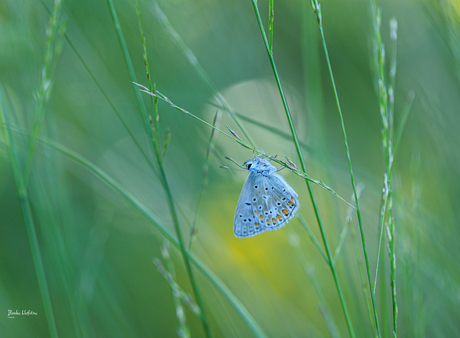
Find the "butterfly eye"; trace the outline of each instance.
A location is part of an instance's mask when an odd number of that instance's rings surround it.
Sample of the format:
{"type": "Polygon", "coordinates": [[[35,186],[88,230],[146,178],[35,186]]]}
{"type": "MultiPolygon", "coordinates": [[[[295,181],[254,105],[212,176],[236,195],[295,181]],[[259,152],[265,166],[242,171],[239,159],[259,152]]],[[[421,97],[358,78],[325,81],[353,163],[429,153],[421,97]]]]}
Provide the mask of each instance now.
{"type": "Polygon", "coordinates": [[[249,170],[251,168],[252,164],[251,163],[247,165],[247,169],[249,170]]]}

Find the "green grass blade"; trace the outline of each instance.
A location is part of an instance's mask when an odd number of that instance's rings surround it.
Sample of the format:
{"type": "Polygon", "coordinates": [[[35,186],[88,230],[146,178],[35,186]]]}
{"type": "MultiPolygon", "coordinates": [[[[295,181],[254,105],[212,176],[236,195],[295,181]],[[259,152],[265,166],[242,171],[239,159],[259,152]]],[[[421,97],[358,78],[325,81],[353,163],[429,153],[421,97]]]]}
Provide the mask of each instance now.
{"type": "Polygon", "coordinates": [[[23,172],[20,167],[19,160],[19,154],[15,144],[10,125],[2,88],[0,88],[0,121],[3,131],[11,166],[17,189],[23,214],[25,224],[31,250],[33,260],[43,304],[49,331],[51,337],[58,337],[57,329],[49,289],[38,239],[27,191],[24,180],[23,172]]]}
{"type": "MultiPolygon", "coordinates": [[[[307,173],[305,163],[298,139],[287,102],[274,61],[273,55],[270,51],[269,45],[263,26],[256,0],[252,0],[254,10],[267,52],[283,104],[286,114],[287,121],[288,121],[292,136],[302,169],[304,173],[307,173]]],[[[348,330],[351,337],[355,336],[353,327],[346,304],[336,269],[332,262],[332,256],[329,245],[322,222],[319,211],[311,186],[310,182],[306,180],[308,190],[320,231],[328,260],[339,297],[346,321],[348,330]]]]}
{"type": "MultiPolygon", "coordinates": [[[[163,164],[163,154],[161,152],[159,142],[154,138],[152,125],[148,116],[139,91],[136,91],[145,125],[149,137],[152,143],[160,173],[161,182],[163,186],[166,195],[178,242],[180,251],[185,265],[187,274],[197,303],[200,308],[200,318],[203,329],[207,338],[211,338],[212,334],[200,290],[190,263],[190,259],[185,246],[173,196],[163,164]]],[[[131,81],[135,84],[136,80],[129,55],[117,17],[115,9],[111,0],[109,0],[112,15],[119,37],[125,57],[125,61],[128,65],[128,69],[130,69],[131,81]]],[[[143,33],[141,14],[140,9],[137,13],[144,50],[144,60],[148,60],[147,51],[145,44],[145,37],[143,33]]],[[[157,105],[158,101],[155,96],[154,102],[152,109],[157,122],[158,122],[158,110],[157,105]]],[[[145,62],[147,76],[150,77],[150,72],[148,62],[145,62]]],[[[159,134],[159,130],[156,130],[156,138],[159,134]]]]}
{"type": "Polygon", "coordinates": [[[186,58],[208,88],[215,98],[221,104],[223,108],[230,116],[234,122],[242,132],[250,144],[255,147],[255,144],[249,133],[240,122],[237,116],[209,76],[201,65],[193,52],[185,43],[181,37],[172,26],[164,13],[159,6],[157,2],[153,1],[150,6],[151,10],[159,22],[163,27],[173,41],[186,58]]]}
{"type": "Polygon", "coordinates": [[[354,179],[351,157],[348,144],[346,131],[342,112],[333,74],[323,29],[322,20],[321,8],[318,2],[315,0],[312,3],[315,14],[316,14],[322,43],[325,54],[334,94],[339,115],[342,129],[348,162],[349,169],[352,188],[355,198],[355,203],[357,210],[358,223],[359,225],[364,256],[369,286],[369,291],[371,295],[375,326],[376,330],[376,334],[379,338],[381,335],[379,321],[374,292],[372,289],[372,280],[366,243],[359,204],[358,196],[354,179]]]}
{"type": "MultiPolygon", "coordinates": [[[[202,185],[200,190],[196,212],[194,220],[192,225],[191,234],[188,247],[188,251],[190,251],[192,247],[193,241],[196,239],[200,217],[201,207],[203,197],[208,185],[208,174],[209,164],[210,158],[213,152],[216,139],[218,134],[215,133],[216,129],[212,129],[210,139],[208,145],[205,162],[203,165],[202,174],[202,185]]],[[[216,126],[220,123],[221,115],[218,110],[214,116],[213,126],[216,126]]]]}
{"type": "Polygon", "coordinates": [[[396,233],[395,228],[395,221],[393,215],[393,204],[392,181],[392,173],[394,161],[394,131],[393,119],[394,111],[394,93],[397,64],[396,56],[397,54],[397,22],[395,18],[390,19],[390,37],[392,41],[393,47],[390,70],[389,102],[389,138],[391,142],[389,145],[389,175],[388,198],[388,251],[390,263],[390,283],[392,299],[393,319],[393,336],[397,338],[397,330],[398,310],[396,292],[396,263],[395,240],[396,233]]]}
{"type": "MultiPolygon", "coordinates": [[[[318,299],[317,303],[318,309],[326,324],[331,334],[331,336],[335,338],[340,336],[335,322],[328,307],[323,286],[318,275],[318,272],[310,257],[307,254],[306,250],[301,250],[301,239],[295,227],[291,227],[292,231],[287,233],[287,238],[290,245],[296,254],[298,261],[302,263],[305,273],[310,280],[315,290],[318,299]]],[[[327,263],[327,257],[323,252],[322,254],[327,263]]],[[[299,215],[301,222],[304,222],[303,218],[299,215]]],[[[322,252],[322,250],[317,242],[320,251],[322,252]]]]}
{"type": "Polygon", "coordinates": [[[189,305],[190,310],[199,317],[199,309],[197,305],[188,303],[185,300],[191,297],[186,294],[175,281],[176,276],[175,271],[174,263],[170,256],[169,251],[169,243],[165,241],[161,250],[163,257],[166,262],[166,269],[158,258],[154,258],[153,262],[157,268],[158,272],[165,278],[169,285],[170,285],[176,310],[176,316],[179,322],[178,335],[182,338],[190,338],[190,330],[186,322],[186,316],[182,303],[189,305]]]}
{"type": "Polygon", "coordinates": [[[316,238],[308,226],[305,220],[301,214],[299,212],[298,217],[299,221],[302,226],[307,233],[309,237],[320,253],[323,257],[327,264],[329,265],[329,262],[327,257],[316,238]]]}
{"type": "MultiPolygon", "coordinates": [[[[114,23],[115,28],[120,45],[125,61],[131,81],[136,82],[136,77],[129,52],[124,37],[118,17],[117,13],[112,0],[107,0],[110,11],[111,16],[114,23]]],[[[141,96],[139,92],[133,84],[133,86],[136,98],[138,102],[139,108],[141,111],[141,116],[144,123],[144,128],[151,141],[153,137],[146,109],[141,96]]]]}
{"type": "Polygon", "coordinates": [[[360,273],[362,284],[362,290],[367,306],[367,311],[369,318],[369,322],[372,323],[374,319],[371,296],[368,291],[369,289],[368,281],[363,260],[362,259],[358,242],[354,228],[351,223],[350,232],[351,236],[357,261],[358,261],[358,266],[360,273]]]}
{"type": "Polygon", "coordinates": [[[32,131],[28,147],[24,169],[24,184],[26,188],[28,185],[29,179],[35,147],[35,141],[43,128],[44,112],[44,107],[50,96],[52,88],[53,78],[53,68],[55,59],[58,57],[62,48],[63,40],[62,38],[65,33],[65,22],[62,21],[60,13],[62,2],[61,0],[56,0],[54,4],[53,11],[50,17],[49,24],[47,28],[46,38],[46,45],[43,60],[40,71],[40,79],[37,91],[36,92],[36,99],[32,125],[32,131]]]}
{"type": "Polygon", "coordinates": [[[394,142],[393,151],[393,156],[395,156],[395,158],[398,151],[400,142],[402,135],[412,104],[415,97],[415,95],[414,91],[410,91],[407,96],[405,104],[402,110],[400,119],[396,131],[396,137],[394,142]]]}
{"type": "Polygon", "coordinates": [[[269,53],[272,54],[273,54],[273,36],[274,28],[273,30],[274,16],[274,0],[269,0],[269,14],[268,27],[268,31],[269,39],[268,37],[269,49],[269,53]]]}
{"type": "MultiPolygon", "coordinates": [[[[179,250],[179,243],[156,216],[151,214],[147,208],[143,205],[131,194],[120,185],[111,177],[98,167],[77,153],[66,147],[51,140],[40,137],[36,140],[78,163],[87,169],[121,196],[135,209],[148,220],[151,225],[153,230],[157,231],[167,240],[179,250]]],[[[244,306],[239,300],[212,271],[193,253],[187,253],[190,260],[194,265],[205,277],[223,296],[241,317],[255,335],[254,336],[263,338],[267,336],[244,306]]],[[[11,128],[13,131],[26,136],[24,132],[11,128]]]]}
{"type": "MultiPolygon", "coordinates": [[[[133,141],[140,152],[146,161],[158,177],[158,171],[155,166],[153,166],[152,162],[143,149],[126,123],[118,110],[100,83],[97,78],[88,65],[85,60],[79,52],[67,34],[64,34],[64,37],[67,43],[72,50],[79,61],[104,98],[106,102],[110,107],[110,108],[115,114],[125,130],[133,141]]],[[[47,12],[51,15],[50,11],[46,4],[41,0],[40,1],[47,12]]]]}

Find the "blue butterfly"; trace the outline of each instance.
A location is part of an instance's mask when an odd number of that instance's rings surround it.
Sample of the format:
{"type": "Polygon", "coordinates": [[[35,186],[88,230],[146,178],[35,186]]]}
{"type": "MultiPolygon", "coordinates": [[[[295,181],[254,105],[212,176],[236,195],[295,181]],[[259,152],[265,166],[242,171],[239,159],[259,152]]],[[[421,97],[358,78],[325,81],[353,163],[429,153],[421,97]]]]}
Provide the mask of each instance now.
{"type": "Polygon", "coordinates": [[[249,172],[241,192],[236,208],[234,220],[234,235],[238,238],[250,238],[267,231],[277,230],[283,227],[294,217],[300,206],[298,199],[298,195],[282,176],[276,173],[277,168],[270,163],[268,158],[258,156],[245,162],[244,166],[249,172]]]}

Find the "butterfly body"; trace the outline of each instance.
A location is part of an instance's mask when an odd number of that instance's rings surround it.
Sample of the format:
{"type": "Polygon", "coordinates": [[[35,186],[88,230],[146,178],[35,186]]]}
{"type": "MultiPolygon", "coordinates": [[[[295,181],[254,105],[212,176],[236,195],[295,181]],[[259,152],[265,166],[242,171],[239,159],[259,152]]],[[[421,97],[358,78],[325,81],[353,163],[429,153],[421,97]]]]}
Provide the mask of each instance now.
{"type": "Polygon", "coordinates": [[[237,238],[250,238],[266,231],[270,231],[277,230],[283,227],[294,217],[300,206],[298,200],[298,195],[282,176],[276,173],[277,169],[265,158],[256,157],[251,160],[246,161],[244,165],[249,172],[249,174],[243,186],[236,208],[234,222],[234,233],[237,238]]]}

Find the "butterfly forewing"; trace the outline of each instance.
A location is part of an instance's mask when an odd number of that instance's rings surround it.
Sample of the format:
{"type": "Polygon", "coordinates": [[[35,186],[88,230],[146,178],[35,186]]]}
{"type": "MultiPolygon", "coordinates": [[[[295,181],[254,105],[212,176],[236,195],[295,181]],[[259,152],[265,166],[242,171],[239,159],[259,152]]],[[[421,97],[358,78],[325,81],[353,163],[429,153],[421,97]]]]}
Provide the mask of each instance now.
{"type": "Polygon", "coordinates": [[[252,171],[251,170],[243,186],[238,202],[235,214],[234,225],[234,233],[237,238],[249,238],[266,231],[270,231],[279,229],[285,225],[295,214],[299,208],[298,195],[281,176],[275,173],[265,176],[252,171]]]}

